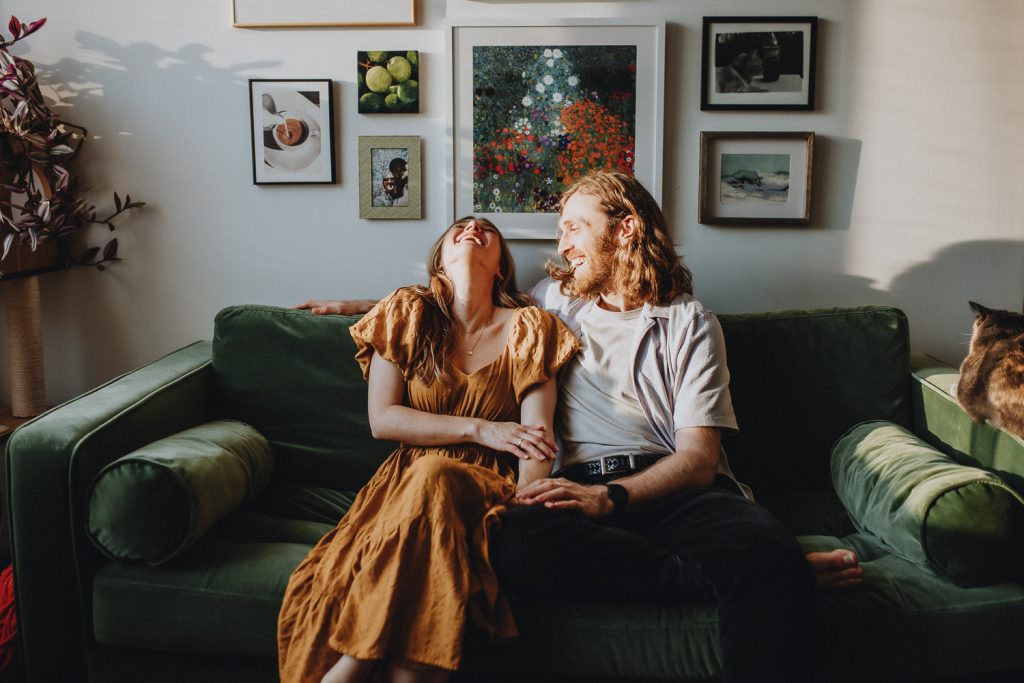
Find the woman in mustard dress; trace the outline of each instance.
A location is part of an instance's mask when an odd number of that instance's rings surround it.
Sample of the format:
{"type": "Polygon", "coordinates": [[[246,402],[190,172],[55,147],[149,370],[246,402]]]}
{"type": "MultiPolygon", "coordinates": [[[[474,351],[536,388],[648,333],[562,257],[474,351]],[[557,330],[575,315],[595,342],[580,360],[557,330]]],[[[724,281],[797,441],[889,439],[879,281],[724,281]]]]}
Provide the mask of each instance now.
{"type": "Polygon", "coordinates": [[[401,288],[379,303],[350,330],[358,348],[357,358],[369,382],[368,411],[374,437],[402,442],[360,493],[343,520],[316,545],[290,578],[278,622],[279,666],[282,683],[349,683],[366,680],[375,668],[392,681],[443,681],[459,666],[464,629],[469,621],[495,639],[516,636],[516,626],[488,559],[488,535],[505,506],[511,503],[519,486],[549,474],[555,452],[552,425],[556,395],[555,374],[577,349],[577,339],[555,317],[535,307],[516,288],[512,258],[501,235],[489,221],[471,217],[457,221],[439,238],[428,255],[429,287],[401,288]]]}

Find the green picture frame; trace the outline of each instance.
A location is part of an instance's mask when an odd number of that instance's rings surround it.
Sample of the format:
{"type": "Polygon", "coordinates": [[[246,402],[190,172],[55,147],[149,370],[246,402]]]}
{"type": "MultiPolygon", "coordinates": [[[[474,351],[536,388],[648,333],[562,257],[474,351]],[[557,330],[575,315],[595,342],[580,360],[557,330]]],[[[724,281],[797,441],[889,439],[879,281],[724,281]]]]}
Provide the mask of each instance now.
{"type": "Polygon", "coordinates": [[[360,136],[358,140],[360,196],[360,219],[421,219],[423,215],[422,202],[421,139],[416,136],[360,136]]]}

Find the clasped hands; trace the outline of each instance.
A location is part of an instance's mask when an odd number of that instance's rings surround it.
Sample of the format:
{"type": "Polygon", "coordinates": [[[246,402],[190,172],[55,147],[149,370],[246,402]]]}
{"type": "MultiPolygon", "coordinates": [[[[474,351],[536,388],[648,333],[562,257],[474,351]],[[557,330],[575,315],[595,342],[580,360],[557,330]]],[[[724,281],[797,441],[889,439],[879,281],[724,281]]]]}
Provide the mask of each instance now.
{"type": "MultiPolygon", "coordinates": [[[[551,509],[574,510],[588,517],[597,518],[608,516],[615,508],[608,496],[606,487],[599,485],[584,485],[561,477],[538,479],[519,489],[510,503],[521,505],[542,505],[551,509]]],[[[509,422],[485,422],[480,429],[480,443],[495,450],[510,453],[523,460],[551,460],[556,456],[557,448],[553,439],[542,426],[531,426],[509,422]]]]}

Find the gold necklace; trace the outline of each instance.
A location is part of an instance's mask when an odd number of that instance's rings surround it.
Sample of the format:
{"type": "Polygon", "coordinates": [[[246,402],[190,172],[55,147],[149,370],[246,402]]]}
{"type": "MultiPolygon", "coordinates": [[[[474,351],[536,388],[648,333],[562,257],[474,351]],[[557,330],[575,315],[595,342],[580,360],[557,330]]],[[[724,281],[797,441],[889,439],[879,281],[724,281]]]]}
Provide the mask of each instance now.
{"type": "Polygon", "coordinates": [[[468,356],[475,356],[475,349],[479,344],[482,338],[484,331],[490,327],[493,322],[494,318],[494,312],[488,322],[481,327],[476,340],[472,347],[468,348],[466,352],[468,356]]]}

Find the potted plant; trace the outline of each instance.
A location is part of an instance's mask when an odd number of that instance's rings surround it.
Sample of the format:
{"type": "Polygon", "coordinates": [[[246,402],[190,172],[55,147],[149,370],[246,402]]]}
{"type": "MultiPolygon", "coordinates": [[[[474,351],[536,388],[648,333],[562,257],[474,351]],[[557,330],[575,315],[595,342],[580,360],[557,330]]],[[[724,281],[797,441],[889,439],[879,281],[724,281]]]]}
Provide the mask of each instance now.
{"type": "Polygon", "coordinates": [[[76,179],[69,168],[85,139],[86,129],[62,121],[50,111],[40,91],[33,63],[9,53],[9,48],[45,26],[46,17],[25,25],[12,15],[8,27],[11,37],[0,34],[0,189],[0,273],[9,272],[2,266],[14,249],[27,247],[35,253],[41,244],[52,243],[59,266],[73,264],[94,266],[103,271],[106,263],[118,260],[116,238],[111,239],[102,247],[87,247],[76,256],[71,253],[73,237],[92,224],[105,224],[112,231],[116,228],[112,220],[125,211],[145,205],[114,193],[114,211],[99,219],[95,207],[79,196],[76,179]]]}

